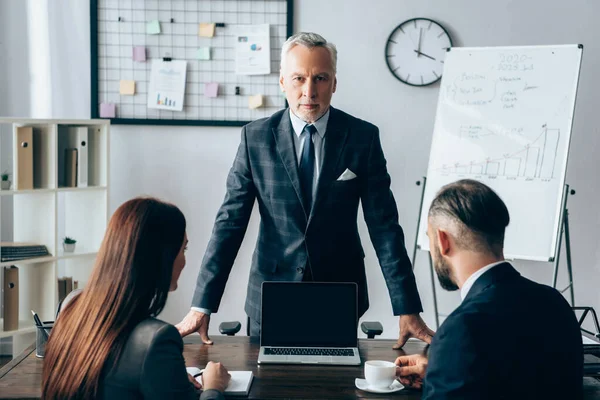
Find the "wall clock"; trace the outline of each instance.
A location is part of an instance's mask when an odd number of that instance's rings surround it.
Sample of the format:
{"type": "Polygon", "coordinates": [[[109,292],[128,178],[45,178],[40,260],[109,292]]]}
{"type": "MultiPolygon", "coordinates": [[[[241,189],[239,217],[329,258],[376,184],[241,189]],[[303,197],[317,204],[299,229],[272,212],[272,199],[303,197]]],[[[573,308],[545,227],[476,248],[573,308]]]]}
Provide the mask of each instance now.
{"type": "Polygon", "coordinates": [[[385,49],[385,56],[387,65],[392,74],[403,83],[413,86],[426,86],[434,83],[441,79],[445,54],[452,45],[452,41],[446,29],[435,21],[425,18],[414,18],[404,22],[394,29],[388,38],[385,49]]]}

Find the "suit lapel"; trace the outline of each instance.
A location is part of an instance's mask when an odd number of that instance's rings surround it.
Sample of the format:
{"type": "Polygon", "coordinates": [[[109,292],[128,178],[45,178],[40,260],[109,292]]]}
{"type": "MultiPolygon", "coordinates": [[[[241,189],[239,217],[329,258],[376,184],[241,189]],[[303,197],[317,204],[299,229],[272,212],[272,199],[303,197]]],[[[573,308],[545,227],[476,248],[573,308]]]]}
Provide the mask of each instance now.
{"type": "Polygon", "coordinates": [[[325,137],[325,142],[323,160],[318,182],[316,196],[309,218],[309,223],[323,199],[324,199],[331,184],[336,178],[335,174],[337,166],[347,138],[348,132],[348,127],[343,121],[341,113],[332,107],[330,107],[330,114],[325,137]]]}
{"type": "Polygon", "coordinates": [[[302,193],[299,179],[298,164],[294,142],[292,135],[294,134],[289,114],[289,109],[284,112],[280,122],[277,128],[273,128],[273,133],[277,149],[291,182],[304,210],[305,215],[308,216],[308,211],[304,207],[304,202],[302,198],[302,193]]]}

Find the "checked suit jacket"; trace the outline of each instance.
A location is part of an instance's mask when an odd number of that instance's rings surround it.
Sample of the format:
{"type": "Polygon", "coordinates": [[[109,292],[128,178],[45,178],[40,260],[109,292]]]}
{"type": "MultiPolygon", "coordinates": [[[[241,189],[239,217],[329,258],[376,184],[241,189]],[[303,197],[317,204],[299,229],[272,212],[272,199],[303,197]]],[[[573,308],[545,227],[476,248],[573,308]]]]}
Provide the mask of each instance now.
{"type": "Polygon", "coordinates": [[[261,216],[257,243],[252,257],[245,309],[247,315],[254,321],[260,321],[261,286],[263,281],[302,281],[305,272],[311,273],[313,282],[357,282],[359,315],[363,315],[369,306],[363,249],[357,227],[357,214],[360,200],[370,236],[386,281],[395,315],[421,312],[422,308],[410,262],[406,252],[403,231],[399,224],[396,204],[390,188],[390,181],[377,127],[334,108],[330,108],[330,115],[325,136],[323,163],[319,177],[315,199],[311,210],[305,209],[299,178],[298,164],[289,109],[281,110],[270,117],[252,122],[242,129],[241,140],[233,165],[228,175],[226,196],[218,212],[212,234],[199,273],[192,305],[217,312],[227,280],[244,236],[255,200],[261,216]],[[337,180],[347,168],[357,176],[349,180],[337,180]]]}

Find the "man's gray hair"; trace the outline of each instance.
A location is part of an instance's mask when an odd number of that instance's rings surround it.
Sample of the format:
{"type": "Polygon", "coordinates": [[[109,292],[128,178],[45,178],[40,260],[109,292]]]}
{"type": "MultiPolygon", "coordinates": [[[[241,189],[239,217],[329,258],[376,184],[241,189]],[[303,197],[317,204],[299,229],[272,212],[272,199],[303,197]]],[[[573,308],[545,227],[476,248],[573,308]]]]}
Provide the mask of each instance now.
{"type": "Polygon", "coordinates": [[[335,45],[329,42],[319,34],[308,32],[301,32],[292,36],[286,41],[282,47],[281,58],[281,68],[283,68],[283,64],[287,54],[291,49],[298,45],[304,46],[310,49],[317,47],[323,47],[330,53],[333,71],[336,73],[337,67],[337,50],[335,45]]]}

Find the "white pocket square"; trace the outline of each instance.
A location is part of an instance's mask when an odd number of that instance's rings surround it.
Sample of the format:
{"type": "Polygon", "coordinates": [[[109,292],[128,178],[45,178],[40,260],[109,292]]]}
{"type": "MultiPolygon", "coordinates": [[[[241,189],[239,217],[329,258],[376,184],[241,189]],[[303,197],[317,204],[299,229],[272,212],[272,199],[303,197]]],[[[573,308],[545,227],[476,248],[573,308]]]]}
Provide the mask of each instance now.
{"type": "Polygon", "coordinates": [[[350,170],[348,169],[346,169],[337,179],[337,181],[345,181],[354,179],[358,176],[350,170]]]}

